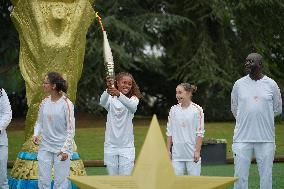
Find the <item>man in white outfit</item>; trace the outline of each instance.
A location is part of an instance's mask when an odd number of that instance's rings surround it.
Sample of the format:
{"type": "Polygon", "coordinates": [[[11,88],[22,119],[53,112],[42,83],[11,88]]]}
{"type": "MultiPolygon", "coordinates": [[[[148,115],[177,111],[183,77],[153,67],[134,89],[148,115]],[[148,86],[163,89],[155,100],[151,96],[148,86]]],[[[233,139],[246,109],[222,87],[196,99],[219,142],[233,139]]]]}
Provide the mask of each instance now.
{"type": "Polygon", "coordinates": [[[257,53],[252,53],[247,56],[245,63],[245,68],[248,73],[248,75],[236,81],[231,94],[231,110],[236,120],[236,123],[234,132],[232,149],[234,154],[235,174],[239,179],[234,185],[234,189],[248,189],[248,176],[252,157],[255,155],[260,177],[260,189],[272,189],[272,169],[275,151],[275,132],[274,117],[282,113],[282,102],[280,90],[276,82],[262,73],[262,56],[257,53]]]}
{"type": "Polygon", "coordinates": [[[9,188],[8,184],[7,175],[7,170],[8,150],[8,140],[7,136],[6,129],[10,122],[12,117],[12,113],[11,108],[8,97],[5,91],[5,90],[0,88],[0,189],[7,189],[9,188]]]}

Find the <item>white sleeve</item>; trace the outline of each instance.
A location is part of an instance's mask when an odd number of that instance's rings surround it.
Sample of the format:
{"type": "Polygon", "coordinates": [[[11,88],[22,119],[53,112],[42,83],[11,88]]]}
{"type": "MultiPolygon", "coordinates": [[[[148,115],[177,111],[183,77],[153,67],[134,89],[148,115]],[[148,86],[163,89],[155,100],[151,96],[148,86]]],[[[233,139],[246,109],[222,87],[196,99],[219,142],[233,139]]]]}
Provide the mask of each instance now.
{"type": "Polygon", "coordinates": [[[1,90],[0,103],[0,107],[2,110],[2,114],[0,118],[0,129],[1,131],[6,129],[10,122],[11,122],[12,116],[12,112],[10,103],[7,95],[4,89],[1,90]]]}
{"type": "Polygon", "coordinates": [[[169,113],[167,125],[166,132],[166,136],[170,137],[171,135],[172,137],[172,120],[171,122],[172,116],[172,107],[169,113]]]}
{"type": "Polygon", "coordinates": [[[66,116],[67,130],[67,134],[64,145],[63,146],[61,149],[62,152],[65,153],[70,150],[72,149],[73,145],[73,141],[75,134],[75,123],[74,110],[74,106],[72,102],[68,99],[66,98],[65,100],[67,105],[66,108],[65,112],[66,116]]]}
{"type": "Polygon", "coordinates": [[[118,98],[118,99],[122,104],[128,108],[130,112],[134,114],[136,112],[139,101],[139,99],[135,96],[131,96],[133,97],[129,98],[123,94],[121,92],[120,95],[118,98]]]}
{"type": "Polygon", "coordinates": [[[37,121],[36,121],[34,129],[34,134],[32,135],[36,136],[40,135],[42,130],[43,120],[43,110],[45,98],[41,103],[39,108],[37,121]]]}
{"type": "Polygon", "coordinates": [[[197,122],[196,127],[197,125],[196,130],[196,136],[202,137],[203,139],[205,131],[204,126],[204,115],[203,110],[201,111],[200,109],[197,115],[197,122]]]}
{"type": "Polygon", "coordinates": [[[273,104],[274,116],[277,116],[281,114],[282,112],[282,102],[281,93],[279,87],[276,85],[278,84],[274,85],[273,90],[273,104]]]}
{"type": "Polygon", "coordinates": [[[109,99],[110,95],[106,92],[108,91],[104,91],[100,98],[100,105],[103,107],[108,111],[109,111],[109,99]]]}
{"type": "Polygon", "coordinates": [[[234,84],[231,94],[231,111],[236,119],[237,116],[238,100],[237,88],[236,84],[234,84]]]}

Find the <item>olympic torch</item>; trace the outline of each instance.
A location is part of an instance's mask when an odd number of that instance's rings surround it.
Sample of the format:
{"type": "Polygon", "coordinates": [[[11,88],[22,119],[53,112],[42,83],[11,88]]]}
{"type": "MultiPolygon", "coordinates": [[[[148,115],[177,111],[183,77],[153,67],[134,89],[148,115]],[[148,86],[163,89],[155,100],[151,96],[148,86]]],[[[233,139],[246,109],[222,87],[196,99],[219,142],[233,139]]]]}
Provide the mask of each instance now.
{"type": "Polygon", "coordinates": [[[96,12],[96,17],[97,17],[101,27],[103,34],[103,43],[104,57],[104,61],[105,69],[107,77],[110,77],[112,79],[113,83],[112,82],[112,87],[114,87],[114,80],[115,76],[114,67],[114,63],[112,54],[111,50],[107,36],[106,30],[105,32],[101,19],[101,18],[98,14],[98,12],[96,12]]]}
{"type": "MultiPolygon", "coordinates": [[[[107,36],[106,31],[103,31],[103,40],[104,56],[104,61],[106,73],[107,76],[113,79],[113,82],[115,77],[114,67],[114,63],[112,54],[110,46],[108,40],[107,36]]],[[[114,83],[112,83],[112,84],[114,88],[114,83]]]]}

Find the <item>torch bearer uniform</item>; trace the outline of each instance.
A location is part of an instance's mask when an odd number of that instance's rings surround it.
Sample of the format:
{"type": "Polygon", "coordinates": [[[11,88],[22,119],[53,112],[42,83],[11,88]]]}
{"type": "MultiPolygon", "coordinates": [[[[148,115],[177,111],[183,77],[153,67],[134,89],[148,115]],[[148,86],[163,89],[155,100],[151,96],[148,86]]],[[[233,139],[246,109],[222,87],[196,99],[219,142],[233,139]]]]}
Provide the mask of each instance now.
{"type": "Polygon", "coordinates": [[[54,164],[54,189],[68,189],[68,179],[70,168],[70,159],[72,155],[72,148],[75,129],[74,107],[72,103],[68,98],[63,95],[60,99],[56,101],[52,101],[50,96],[43,100],[39,110],[39,115],[35,127],[34,132],[34,136],[37,136],[41,134],[42,138],[40,144],[38,153],[39,175],[39,185],[38,185],[40,189],[50,189],[52,172],[52,167],[54,164]],[[61,156],[57,156],[60,151],[69,155],[69,156],[65,161],[61,161],[61,156]]]}
{"type": "Polygon", "coordinates": [[[7,189],[9,188],[7,178],[7,170],[8,150],[8,140],[6,131],[6,127],[8,126],[10,122],[12,117],[12,113],[11,108],[8,97],[4,89],[0,89],[0,189],[7,189]]]}
{"type": "Polygon", "coordinates": [[[100,105],[104,107],[108,111],[107,118],[105,135],[104,150],[104,163],[107,167],[109,175],[130,175],[134,166],[135,153],[134,140],[133,129],[133,125],[132,121],[138,105],[139,100],[135,95],[130,98],[121,93],[120,93],[119,97],[109,95],[105,90],[100,99],[100,105]]]}
{"type": "Polygon", "coordinates": [[[196,137],[204,137],[204,116],[202,108],[195,103],[191,102],[191,103],[188,107],[184,108],[179,104],[175,105],[171,107],[168,119],[166,135],[170,137],[171,135],[173,144],[172,149],[172,162],[176,175],[184,175],[184,170],[187,170],[187,174],[190,175],[199,176],[201,171],[201,158],[196,164],[194,161],[194,156],[196,141],[196,137]]]}
{"type": "Polygon", "coordinates": [[[282,101],[280,91],[275,81],[266,76],[257,81],[253,80],[248,75],[235,82],[231,95],[231,109],[233,114],[236,119],[236,123],[234,132],[232,149],[234,154],[235,172],[235,176],[240,178],[234,185],[235,189],[248,189],[248,178],[250,165],[252,156],[255,155],[258,167],[260,178],[260,189],[272,189],[272,169],[275,150],[275,134],[274,117],[282,113],[282,101]]]}

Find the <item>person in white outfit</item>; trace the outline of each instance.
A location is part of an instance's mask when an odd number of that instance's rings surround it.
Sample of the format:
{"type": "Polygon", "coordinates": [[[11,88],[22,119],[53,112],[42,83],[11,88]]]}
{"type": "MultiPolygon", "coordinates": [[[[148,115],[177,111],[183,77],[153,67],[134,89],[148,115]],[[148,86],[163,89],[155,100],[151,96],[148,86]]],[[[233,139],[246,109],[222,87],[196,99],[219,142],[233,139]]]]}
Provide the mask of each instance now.
{"type": "Polygon", "coordinates": [[[40,106],[38,118],[35,126],[33,139],[34,143],[39,144],[38,157],[37,155],[39,172],[38,185],[39,189],[50,189],[51,185],[52,169],[54,165],[54,189],[68,189],[68,181],[67,177],[69,176],[70,168],[70,161],[72,154],[72,148],[75,129],[74,107],[72,103],[63,93],[67,93],[67,83],[58,72],[49,72],[44,79],[43,87],[45,92],[49,94],[49,96],[43,100],[40,106]]]}
{"type": "Polygon", "coordinates": [[[10,103],[7,95],[4,89],[2,88],[0,88],[0,189],[7,189],[9,188],[8,184],[7,175],[7,171],[8,151],[8,140],[7,136],[6,129],[10,122],[12,118],[12,113],[10,103]]]}
{"type": "Polygon", "coordinates": [[[201,170],[201,159],[200,154],[202,142],[204,135],[204,116],[203,109],[198,105],[191,101],[192,95],[196,90],[196,86],[192,85],[188,83],[182,83],[177,86],[176,91],[176,97],[178,101],[178,104],[171,107],[169,114],[166,133],[167,137],[167,146],[170,158],[172,159],[172,164],[176,175],[184,175],[186,170],[187,175],[200,176],[201,170]]]}
{"type": "Polygon", "coordinates": [[[107,90],[103,92],[100,98],[100,105],[104,107],[108,111],[107,116],[106,128],[105,132],[104,153],[104,163],[107,167],[108,175],[131,175],[134,166],[135,154],[134,140],[133,129],[133,125],[132,121],[138,105],[139,101],[142,96],[139,90],[139,88],[131,74],[122,72],[115,77],[115,81],[109,77],[107,77],[107,90]]]}
{"type": "Polygon", "coordinates": [[[239,178],[234,185],[234,189],[248,189],[248,179],[250,166],[253,155],[255,155],[260,177],[260,189],[272,189],[272,169],[275,152],[275,130],[274,117],[282,113],[282,102],[280,90],[276,82],[262,73],[262,56],[257,53],[252,53],[247,56],[245,63],[245,68],[248,73],[249,74],[236,81],[233,87],[231,95],[231,110],[236,120],[234,132],[232,148],[234,157],[235,171],[235,176],[239,178]]]}

